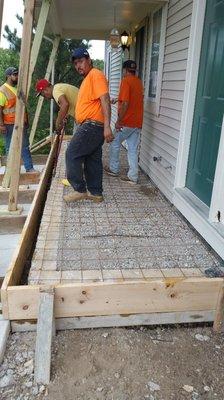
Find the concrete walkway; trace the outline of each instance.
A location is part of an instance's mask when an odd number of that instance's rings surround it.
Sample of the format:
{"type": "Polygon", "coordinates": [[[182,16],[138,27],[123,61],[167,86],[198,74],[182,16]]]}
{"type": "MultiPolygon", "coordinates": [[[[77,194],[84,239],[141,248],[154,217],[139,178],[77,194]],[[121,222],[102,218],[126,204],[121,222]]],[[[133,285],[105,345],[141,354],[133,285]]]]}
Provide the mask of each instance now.
{"type": "MultiPolygon", "coordinates": [[[[135,186],[104,174],[104,202],[97,204],[87,200],[67,205],[63,201],[63,195],[71,192],[73,188],[64,188],[60,181],[65,175],[64,157],[67,144],[63,142],[60,157],[58,162],[56,175],[53,179],[48,195],[29,277],[29,284],[92,281],[114,279],[126,279],[171,276],[221,276],[224,270],[223,263],[188,224],[177,211],[150,182],[149,178],[140,172],[139,184],[135,186]]],[[[123,174],[127,168],[127,161],[126,152],[123,148],[121,157],[122,161],[121,170],[123,174]]],[[[107,163],[108,145],[104,147],[104,163],[107,163]]]]}

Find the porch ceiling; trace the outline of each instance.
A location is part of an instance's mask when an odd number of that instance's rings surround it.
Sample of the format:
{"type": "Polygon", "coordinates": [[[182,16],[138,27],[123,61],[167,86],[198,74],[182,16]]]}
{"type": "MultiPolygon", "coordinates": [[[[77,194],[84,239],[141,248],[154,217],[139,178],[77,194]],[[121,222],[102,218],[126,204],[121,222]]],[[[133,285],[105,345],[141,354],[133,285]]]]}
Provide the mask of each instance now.
{"type": "MultiPolygon", "coordinates": [[[[59,34],[65,38],[90,39],[102,39],[107,40],[110,32],[114,25],[114,8],[115,6],[116,22],[116,27],[121,31],[125,29],[130,29],[130,26],[136,26],[150,11],[156,4],[167,2],[162,0],[91,0],[54,0],[51,5],[45,33],[48,34],[59,34]]],[[[35,18],[37,20],[40,10],[42,1],[36,1],[35,18]]]]}

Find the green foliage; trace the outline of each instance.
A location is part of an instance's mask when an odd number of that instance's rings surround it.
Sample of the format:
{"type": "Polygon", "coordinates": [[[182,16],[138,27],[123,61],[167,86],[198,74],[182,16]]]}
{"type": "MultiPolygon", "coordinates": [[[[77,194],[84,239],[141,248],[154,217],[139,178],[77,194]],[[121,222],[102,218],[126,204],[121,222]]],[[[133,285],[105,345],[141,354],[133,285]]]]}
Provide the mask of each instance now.
{"type": "Polygon", "coordinates": [[[0,48],[0,85],[1,85],[5,82],[6,78],[5,75],[5,71],[9,66],[13,66],[17,67],[19,64],[19,54],[9,49],[4,49],[0,48]]]}
{"type": "Polygon", "coordinates": [[[0,156],[5,154],[4,143],[3,135],[1,133],[0,135],[0,156]]]}
{"type": "Polygon", "coordinates": [[[96,59],[94,60],[93,61],[93,65],[94,67],[100,69],[98,70],[104,71],[104,60],[96,59]]]}

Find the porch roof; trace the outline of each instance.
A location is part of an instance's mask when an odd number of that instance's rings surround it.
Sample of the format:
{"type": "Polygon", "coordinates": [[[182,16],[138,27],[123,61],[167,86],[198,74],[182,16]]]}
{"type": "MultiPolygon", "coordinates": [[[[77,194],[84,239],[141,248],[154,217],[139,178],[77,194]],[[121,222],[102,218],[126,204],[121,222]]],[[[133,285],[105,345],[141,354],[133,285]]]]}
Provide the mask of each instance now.
{"type": "MultiPolygon", "coordinates": [[[[109,32],[114,26],[114,9],[115,11],[115,16],[116,26],[120,31],[129,29],[138,25],[145,16],[157,5],[167,1],[161,0],[89,0],[56,0],[52,1],[46,26],[45,33],[48,34],[59,35],[64,38],[91,39],[100,39],[107,40],[109,37],[109,32]]],[[[35,18],[37,22],[40,11],[42,0],[36,1],[35,12],[35,18]]]]}

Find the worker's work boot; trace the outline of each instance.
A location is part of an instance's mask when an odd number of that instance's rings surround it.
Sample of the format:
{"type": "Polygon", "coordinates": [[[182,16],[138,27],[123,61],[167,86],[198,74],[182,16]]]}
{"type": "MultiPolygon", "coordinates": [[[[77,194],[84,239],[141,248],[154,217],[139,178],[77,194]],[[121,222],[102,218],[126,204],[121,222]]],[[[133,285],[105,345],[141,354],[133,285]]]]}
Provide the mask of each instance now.
{"type": "Polygon", "coordinates": [[[118,177],[119,175],[119,174],[112,171],[110,169],[108,166],[104,166],[104,171],[109,175],[114,177],[118,177]]]}
{"type": "Polygon", "coordinates": [[[137,185],[137,181],[135,181],[131,180],[128,176],[120,176],[120,180],[124,182],[127,182],[133,185],[137,185]]]}
{"type": "Polygon", "coordinates": [[[28,173],[33,174],[38,174],[39,176],[40,173],[41,172],[33,168],[31,168],[31,169],[26,171],[26,173],[30,174],[28,173]]]}
{"type": "Polygon", "coordinates": [[[92,201],[96,203],[99,203],[104,201],[104,199],[102,195],[94,195],[89,192],[88,191],[87,198],[87,199],[92,201]]]}
{"type": "Polygon", "coordinates": [[[71,186],[71,185],[67,179],[65,178],[61,180],[61,183],[65,186],[71,186]]]}
{"type": "Polygon", "coordinates": [[[64,201],[67,203],[73,202],[81,200],[87,199],[87,192],[82,193],[80,192],[75,191],[67,195],[63,196],[64,201]]]}

